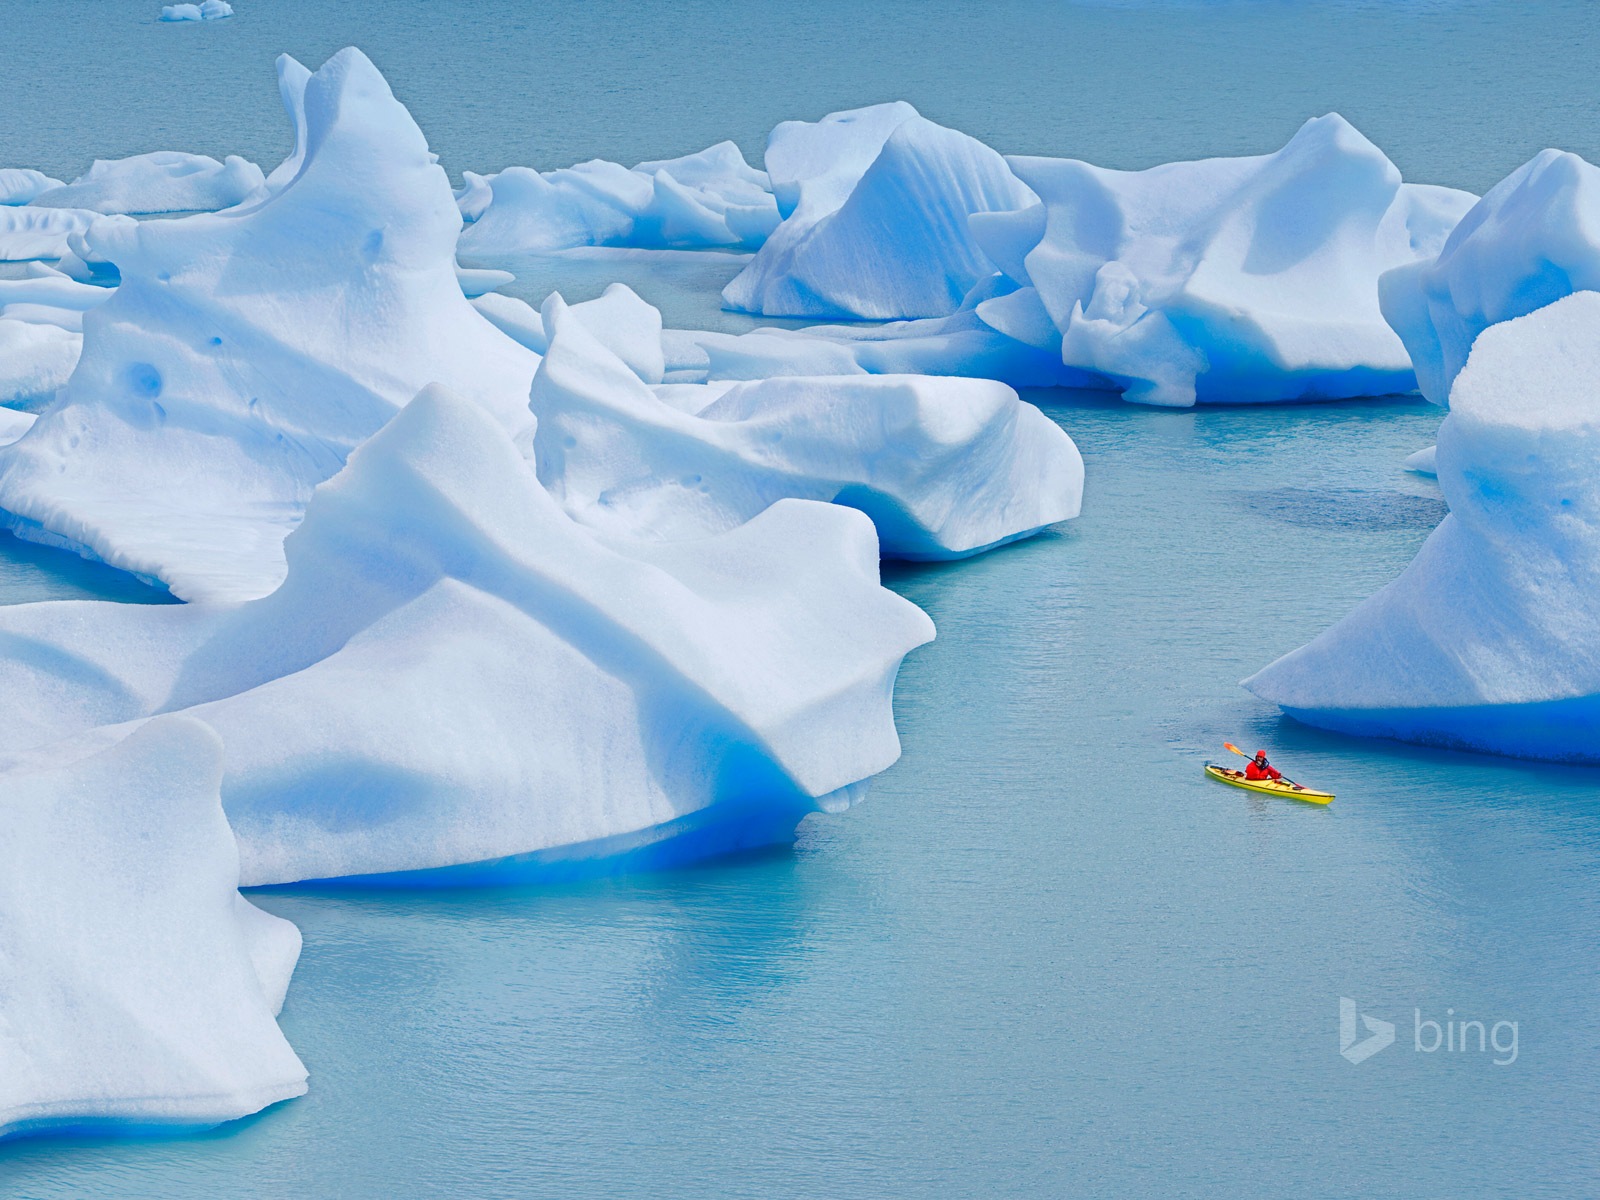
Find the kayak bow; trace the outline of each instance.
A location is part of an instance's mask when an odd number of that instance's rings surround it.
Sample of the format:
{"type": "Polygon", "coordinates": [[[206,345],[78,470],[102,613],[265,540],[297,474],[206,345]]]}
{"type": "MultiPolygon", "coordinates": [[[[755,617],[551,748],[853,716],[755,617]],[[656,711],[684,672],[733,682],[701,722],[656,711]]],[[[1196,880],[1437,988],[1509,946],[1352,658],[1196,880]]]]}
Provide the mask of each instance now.
{"type": "Polygon", "coordinates": [[[1335,798],[1333,794],[1279,781],[1269,780],[1247,780],[1243,771],[1238,771],[1207,762],[1205,766],[1205,773],[1212,778],[1224,783],[1247,790],[1320,804],[1327,804],[1335,798]]]}

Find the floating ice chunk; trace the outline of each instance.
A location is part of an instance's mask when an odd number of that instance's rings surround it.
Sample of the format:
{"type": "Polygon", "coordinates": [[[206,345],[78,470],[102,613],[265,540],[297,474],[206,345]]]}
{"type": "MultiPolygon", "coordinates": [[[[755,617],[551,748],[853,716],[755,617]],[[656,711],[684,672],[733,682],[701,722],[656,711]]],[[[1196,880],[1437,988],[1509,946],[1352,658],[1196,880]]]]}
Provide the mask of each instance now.
{"type": "Polygon", "coordinates": [[[38,259],[58,259],[69,252],[69,235],[82,233],[101,215],[93,211],[22,206],[0,206],[0,261],[24,261],[38,259]]]}
{"type": "MultiPolygon", "coordinates": [[[[1043,199],[1043,209],[974,219],[973,230],[993,261],[1026,289],[1031,287],[1061,342],[1065,365],[1112,379],[1131,401],[1176,406],[1352,396],[1409,390],[1415,385],[1409,358],[1379,310],[1378,277],[1388,269],[1436,254],[1451,226],[1475,200],[1468,193],[1406,184],[1381,152],[1336,114],[1309,121],[1282,150],[1266,156],[1169,164],[1139,172],[1112,171],[1070,160],[1008,159],[1015,173],[1043,199]]],[[[1001,331],[1026,342],[1049,340],[1024,293],[979,308],[1001,331]]]]}
{"type": "Polygon", "coordinates": [[[235,206],[264,188],[265,178],[257,165],[232,154],[222,163],[208,156],[172,151],[159,151],[116,160],[96,160],[87,172],[71,183],[39,193],[30,202],[33,206],[89,210],[105,214],[144,214],[192,211],[214,211],[235,206]]]}
{"type": "Polygon", "coordinates": [[[480,408],[432,386],[354,453],[342,474],[320,487],[288,545],[288,575],[281,589],[254,603],[171,606],[49,603],[0,608],[0,698],[11,746],[42,746],[84,729],[182,709],[217,730],[227,747],[223,797],[250,883],[420,870],[525,857],[482,872],[549,869],[614,858],[657,862],[787,839],[805,812],[842,806],[899,754],[889,699],[901,656],[933,635],[925,614],[878,584],[876,537],[864,515],[842,507],[785,500],[729,533],[684,543],[607,543],[563,513],[509,435],[480,408]]]}
{"type": "Polygon", "coordinates": [[[54,179],[36,170],[17,168],[0,168],[0,205],[24,205],[41,193],[50,189],[64,186],[62,181],[54,179]]]}
{"type": "Polygon", "coordinates": [[[1600,763],[1600,294],[1581,291],[1535,313],[1491,326],[1479,335],[1451,393],[1451,412],[1439,431],[1437,477],[1451,511],[1401,576],[1319,637],[1246,680],[1244,686],[1303,722],[1346,732],[1542,759],[1600,763]]]}
{"type": "Polygon", "coordinates": [[[654,188],[650,179],[614,163],[597,160],[543,174],[526,167],[510,167],[488,179],[492,200],[461,236],[460,253],[482,258],[562,249],[577,246],[624,244],[638,214],[648,203],[654,188]]]}
{"type": "Polygon", "coordinates": [[[1577,290],[1600,290],[1600,170],[1574,154],[1545,150],[1491,189],[1457,225],[1437,256],[1391,270],[1381,281],[1382,313],[1404,342],[1414,364],[1421,392],[1435,404],[1448,405],[1451,384],[1465,363],[1475,338],[1491,324],[1525,315],[1577,290]]]}
{"type": "Polygon", "coordinates": [[[1408,456],[1404,461],[1405,469],[1414,473],[1429,477],[1437,477],[1436,456],[1436,446],[1430,446],[1408,456]]]}
{"type": "Polygon", "coordinates": [[[516,166],[489,177],[467,173],[457,200],[465,220],[472,222],[461,238],[462,254],[485,257],[595,246],[689,249],[758,246],[778,223],[776,204],[766,185],[766,175],[747,166],[734,143],[725,142],[684,158],[644,163],[631,170],[599,159],[546,173],[516,166]]]}
{"type": "Polygon", "coordinates": [[[750,167],[733,141],[724,141],[697,153],[674,159],[640,163],[633,169],[654,179],[654,189],[650,202],[638,216],[629,244],[638,247],[687,249],[726,246],[754,249],[762,245],[780,223],[779,211],[766,172],[750,167]]]}
{"type": "Polygon", "coordinates": [[[551,344],[533,384],[532,405],[539,421],[535,445],[539,477],[575,518],[609,535],[681,539],[734,528],[786,496],[829,501],[860,509],[874,520],[885,556],[948,560],[971,555],[1078,515],[1083,479],[1082,461],[1071,438],[1008,387],[991,381],[890,375],[776,379],[713,389],[705,404],[666,404],[567,311],[546,308],[551,344]]]}
{"type": "MultiPolygon", "coordinates": [[[[831,132],[846,163],[799,182],[799,205],[722,295],[727,307],[766,315],[882,319],[945,316],[955,311],[971,288],[995,269],[968,231],[971,214],[1015,210],[1038,202],[997,153],[976,140],[890,105],[854,114],[837,114],[799,132],[782,125],[773,135],[774,149],[804,133],[804,170],[823,166],[831,132]],[[853,174],[853,161],[875,142],[878,128],[896,122],[872,160],[841,200],[837,192],[853,174]]],[[[801,168],[791,162],[786,174],[801,168]]]]}
{"type": "MultiPolygon", "coordinates": [[[[293,178],[257,204],[223,213],[140,223],[125,217],[100,217],[88,239],[92,251],[118,264],[123,282],[109,301],[88,314],[83,356],[68,386],[26,437],[0,454],[0,503],[21,535],[64,544],[146,577],[160,579],[183,599],[241,598],[265,594],[283,578],[282,539],[298,520],[313,485],[338,471],[347,453],[430,381],[444,381],[495,414],[511,435],[531,440],[533,422],[525,401],[537,359],[478,315],[455,281],[454,245],[461,224],[445,174],[433,161],[421,133],[370,62],[353,48],[337,54],[304,85],[308,151],[293,178]]],[[[0,210],[49,215],[63,210],[0,210]]]]}
{"type": "Polygon", "coordinates": [[[7,970],[0,998],[0,1137],[59,1129],[203,1127],[244,1116],[306,1091],[306,1071],[274,1022],[301,946],[294,925],[253,907],[238,894],[240,857],[219,802],[224,750],[216,734],[190,717],[160,717],[109,748],[59,765],[11,770],[0,777],[0,958],[7,970]]]}
{"type": "Polygon", "coordinates": [[[224,19],[234,15],[231,5],[225,0],[203,0],[202,4],[182,3],[164,6],[161,10],[160,22],[180,22],[224,19]]]}

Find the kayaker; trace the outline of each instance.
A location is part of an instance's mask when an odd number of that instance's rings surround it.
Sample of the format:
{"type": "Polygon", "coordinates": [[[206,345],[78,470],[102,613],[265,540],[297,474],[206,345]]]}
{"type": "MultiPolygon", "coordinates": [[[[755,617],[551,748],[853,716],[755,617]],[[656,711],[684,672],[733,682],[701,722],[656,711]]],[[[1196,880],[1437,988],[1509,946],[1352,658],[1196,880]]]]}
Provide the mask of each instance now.
{"type": "Polygon", "coordinates": [[[1258,750],[1254,758],[1246,765],[1245,776],[1247,780],[1258,781],[1271,780],[1276,781],[1281,779],[1281,772],[1271,765],[1264,750],[1258,750]]]}

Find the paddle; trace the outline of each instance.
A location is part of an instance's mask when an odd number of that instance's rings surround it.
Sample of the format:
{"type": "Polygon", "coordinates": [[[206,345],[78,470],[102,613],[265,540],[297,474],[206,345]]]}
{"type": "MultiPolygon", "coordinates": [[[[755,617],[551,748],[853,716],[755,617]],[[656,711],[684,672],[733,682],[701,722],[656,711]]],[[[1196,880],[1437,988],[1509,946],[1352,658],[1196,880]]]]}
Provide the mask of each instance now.
{"type": "MultiPolygon", "coordinates": [[[[1253,759],[1253,756],[1248,754],[1229,742],[1223,742],[1224,748],[1231,752],[1247,759],[1253,759]]],[[[1306,790],[1303,786],[1285,776],[1281,776],[1282,782],[1286,783],[1297,789],[1306,790]]]]}

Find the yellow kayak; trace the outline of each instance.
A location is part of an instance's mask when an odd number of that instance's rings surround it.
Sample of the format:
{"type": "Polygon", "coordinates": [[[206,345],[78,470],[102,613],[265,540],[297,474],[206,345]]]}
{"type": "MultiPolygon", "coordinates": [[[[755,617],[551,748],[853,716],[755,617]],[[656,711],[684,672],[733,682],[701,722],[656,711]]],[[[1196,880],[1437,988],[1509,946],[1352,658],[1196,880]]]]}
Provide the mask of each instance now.
{"type": "Polygon", "coordinates": [[[1284,782],[1269,780],[1254,781],[1245,779],[1244,772],[1206,763],[1205,770],[1206,775],[1229,785],[1265,794],[1281,796],[1318,804],[1327,804],[1335,798],[1332,793],[1314,790],[1284,782]]]}

